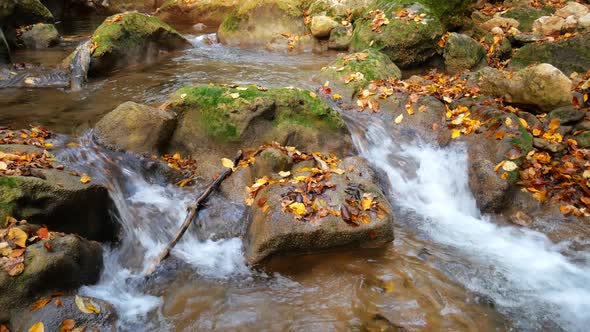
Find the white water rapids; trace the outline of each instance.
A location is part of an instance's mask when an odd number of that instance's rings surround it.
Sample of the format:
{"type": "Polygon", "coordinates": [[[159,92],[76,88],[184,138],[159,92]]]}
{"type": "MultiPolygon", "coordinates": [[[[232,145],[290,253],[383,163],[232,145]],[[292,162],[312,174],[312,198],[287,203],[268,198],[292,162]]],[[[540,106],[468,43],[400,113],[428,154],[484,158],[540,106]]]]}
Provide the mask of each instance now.
{"type": "Polygon", "coordinates": [[[413,226],[429,240],[456,250],[471,262],[470,266],[454,266],[447,271],[461,283],[474,292],[488,296],[502,309],[518,320],[515,325],[526,330],[545,330],[544,322],[551,322],[568,331],[586,331],[590,325],[590,267],[575,265],[560,252],[561,246],[550,241],[544,234],[526,229],[513,227],[500,227],[493,223],[490,217],[481,215],[468,185],[466,152],[460,148],[436,148],[417,141],[405,143],[395,142],[378,119],[372,119],[366,127],[352,126],[354,142],[363,157],[370,161],[375,168],[383,173],[392,193],[392,203],[418,217],[412,218],[413,226]]]}

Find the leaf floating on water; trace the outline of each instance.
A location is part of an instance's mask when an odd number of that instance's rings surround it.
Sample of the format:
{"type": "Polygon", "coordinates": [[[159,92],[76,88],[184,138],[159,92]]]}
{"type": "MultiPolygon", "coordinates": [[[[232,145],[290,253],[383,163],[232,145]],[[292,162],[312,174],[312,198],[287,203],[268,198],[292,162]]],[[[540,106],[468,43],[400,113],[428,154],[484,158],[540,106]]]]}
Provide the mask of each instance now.
{"type": "Polygon", "coordinates": [[[403,120],[403,114],[400,114],[399,116],[395,118],[394,122],[396,123],[394,124],[400,124],[403,120]]]}
{"type": "Polygon", "coordinates": [[[460,137],[461,133],[461,131],[457,129],[453,129],[452,132],[452,136],[451,134],[452,139],[455,139],[460,137]]]}
{"type": "Polygon", "coordinates": [[[80,179],[80,182],[84,184],[86,184],[90,182],[91,182],[92,178],[86,174],[83,174],[80,179]]]}
{"type": "Polygon", "coordinates": [[[96,307],[90,299],[87,299],[77,295],[75,297],[75,303],[79,310],[87,314],[99,314],[100,310],[96,307]]]}
{"type": "Polygon", "coordinates": [[[38,323],[33,324],[29,330],[29,332],[43,332],[45,331],[44,326],[45,325],[41,322],[36,322],[38,323]]]}
{"type": "Polygon", "coordinates": [[[8,234],[8,239],[16,245],[22,248],[26,248],[26,241],[28,237],[26,233],[22,230],[16,227],[13,227],[9,229],[8,234]]]}

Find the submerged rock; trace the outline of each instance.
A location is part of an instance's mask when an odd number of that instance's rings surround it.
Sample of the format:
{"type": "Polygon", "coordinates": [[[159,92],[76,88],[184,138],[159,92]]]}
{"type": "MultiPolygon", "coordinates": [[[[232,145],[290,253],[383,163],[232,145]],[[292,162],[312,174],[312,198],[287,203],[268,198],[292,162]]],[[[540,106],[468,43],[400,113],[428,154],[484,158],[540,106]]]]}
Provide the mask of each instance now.
{"type": "Polygon", "coordinates": [[[0,68],[0,88],[45,88],[49,87],[56,88],[68,87],[70,84],[70,77],[66,70],[40,67],[28,67],[17,69],[9,67],[0,68]]]}
{"type": "Polygon", "coordinates": [[[151,16],[139,13],[125,13],[115,15],[108,18],[95,30],[92,37],[90,73],[96,75],[103,74],[115,68],[126,65],[156,60],[161,51],[167,52],[191,47],[190,43],[174,29],[159,19],[151,16]]]}
{"type": "Polygon", "coordinates": [[[323,68],[317,78],[322,83],[326,81],[330,81],[336,92],[348,99],[352,98],[360,89],[365,87],[373,80],[393,78],[400,79],[402,74],[399,68],[384,54],[371,48],[363,51],[351,54],[340,56],[327,66],[323,68]]]}
{"type": "MultiPolygon", "coordinates": [[[[18,219],[25,219],[32,223],[46,225],[53,230],[79,234],[90,239],[101,240],[113,240],[117,230],[109,210],[113,206],[106,187],[93,183],[83,184],[78,176],[71,175],[66,171],[55,169],[39,169],[35,172],[35,176],[0,176],[0,220],[4,220],[8,216],[12,216],[18,219]]],[[[8,153],[21,152],[29,153],[34,152],[43,153],[40,149],[31,146],[13,145],[0,145],[0,151],[8,153]]]]}
{"type": "Polygon", "coordinates": [[[588,34],[583,34],[572,38],[555,42],[545,42],[528,44],[518,50],[514,55],[508,67],[510,69],[519,69],[535,63],[549,63],[558,68],[569,76],[572,72],[584,73],[590,69],[590,39],[588,34]]]}
{"type": "Polygon", "coordinates": [[[7,321],[12,317],[11,313],[17,314],[40,296],[46,296],[53,292],[72,290],[86,284],[91,284],[98,281],[103,263],[102,248],[99,243],[87,240],[75,235],[65,235],[46,240],[42,240],[27,247],[24,256],[24,272],[17,276],[9,276],[5,271],[0,271],[0,321],[7,321]]]}
{"type": "Polygon", "coordinates": [[[493,96],[502,97],[508,102],[535,106],[544,111],[548,111],[557,107],[571,104],[572,97],[571,93],[572,83],[568,77],[564,75],[561,71],[550,64],[542,64],[531,66],[517,72],[505,72],[491,68],[486,68],[479,72],[479,83],[482,93],[493,96]]]}
{"type": "Polygon", "coordinates": [[[310,51],[314,48],[313,38],[305,36],[309,29],[305,26],[301,1],[285,0],[272,0],[268,1],[254,0],[247,0],[242,2],[237,9],[224,19],[217,32],[220,43],[233,47],[259,49],[266,49],[272,51],[310,51]]]}
{"type": "Polygon", "coordinates": [[[60,41],[60,36],[57,30],[53,24],[38,23],[34,25],[29,29],[23,32],[21,36],[21,39],[24,45],[28,48],[38,49],[41,48],[45,48],[57,45],[60,41]]]}
{"type": "Polygon", "coordinates": [[[20,311],[18,315],[13,315],[11,322],[12,329],[16,331],[28,331],[31,326],[38,322],[43,322],[46,331],[60,331],[62,324],[65,320],[74,320],[76,329],[85,327],[87,331],[116,331],[116,326],[117,316],[115,308],[107,302],[99,299],[94,298],[82,297],[84,301],[89,301],[99,310],[99,314],[90,314],[84,313],[79,309],[75,303],[75,296],[71,295],[67,295],[54,298],[53,301],[38,309],[34,310],[27,308],[20,311]],[[55,301],[59,299],[61,306],[55,305],[55,301]]]}
{"type": "Polygon", "coordinates": [[[119,150],[132,151],[139,154],[146,155],[159,154],[168,142],[174,130],[176,123],[176,114],[172,112],[157,109],[132,102],[127,102],[120,105],[114,110],[105,115],[96,125],[94,129],[94,134],[100,144],[105,146],[110,149],[119,150]]]}
{"type": "Polygon", "coordinates": [[[456,33],[451,33],[448,39],[445,47],[443,57],[444,55],[446,69],[452,72],[458,72],[466,69],[470,69],[475,67],[482,62],[486,54],[486,50],[476,41],[469,36],[456,33]]]}
{"type": "MultiPolygon", "coordinates": [[[[329,214],[316,220],[296,220],[295,215],[281,206],[282,198],[289,195],[294,188],[280,185],[271,185],[258,192],[257,198],[268,198],[264,204],[254,204],[252,208],[250,222],[245,238],[245,257],[250,264],[256,264],[270,255],[281,253],[304,253],[343,246],[380,247],[392,241],[394,237],[393,230],[393,216],[389,205],[383,193],[376,184],[376,178],[365,160],[359,157],[351,157],[343,160],[338,166],[347,172],[341,175],[334,174],[328,179],[334,188],[326,190],[316,198],[316,204],[338,211],[344,211],[341,216],[329,214]],[[344,220],[356,214],[347,201],[361,201],[364,197],[372,197],[370,202],[377,202],[381,208],[379,213],[369,209],[359,214],[367,216],[358,221],[358,225],[352,225],[344,220]]],[[[292,171],[306,167],[321,167],[317,165],[308,165],[305,161],[302,165],[296,164],[292,171]]]]}

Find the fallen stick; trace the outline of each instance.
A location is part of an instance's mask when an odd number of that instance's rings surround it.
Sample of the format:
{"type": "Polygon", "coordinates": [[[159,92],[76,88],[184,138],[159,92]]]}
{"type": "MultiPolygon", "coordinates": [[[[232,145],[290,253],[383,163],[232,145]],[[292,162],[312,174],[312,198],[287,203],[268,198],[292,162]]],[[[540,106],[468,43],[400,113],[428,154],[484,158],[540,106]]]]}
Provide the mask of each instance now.
{"type": "MultiPolygon", "coordinates": [[[[188,208],[188,214],[183,223],[180,229],[174,238],[155,259],[150,267],[146,270],[145,275],[149,275],[152,274],[160,263],[169,256],[170,252],[179,241],[197,215],[197,214],[209,196],[233,171],[231,168],[227,168],[224,172],[217,177],[205,190],[197,199],[193,205],[188,208]]],[[[243,157],[242,151],[239,151],[238,154],[234,160],[234,165],[237,165],[238,163],[243,157]]]]}

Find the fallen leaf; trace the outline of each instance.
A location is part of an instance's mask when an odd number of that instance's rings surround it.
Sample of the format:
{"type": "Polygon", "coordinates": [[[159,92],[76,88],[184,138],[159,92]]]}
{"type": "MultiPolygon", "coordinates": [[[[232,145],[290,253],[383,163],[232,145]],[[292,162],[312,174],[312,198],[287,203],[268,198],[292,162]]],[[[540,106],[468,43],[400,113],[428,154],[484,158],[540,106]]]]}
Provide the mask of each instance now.
{"type": "Polygon", "coordinates": [[[94,305],[90,299],[87,299],[77,295],[75,297],[75,303],[79,310],[87,314],[99,314],[100,310],[94,305]]]}
{"type": "Polygon", "coordinates": [[[503,165],[502,164],[502,169],[508,172],[515,171],[517,168],[518,170],[518,165],[515,163],[511,161],[505,161],[503,165]]]}
{"type": "Polygon", "coordinates": [[[221,159],[222,165],[226,168],[228,168],[232,170],[233,171],[237,170],[236,169],[235,165],[233,161],[227,158],[223,158],[221,159]]]}
{"type": "Polygon", "coordinates": [[[16,227],[13,227],[9,229],[8,234],[8,240],[12,241],[14,244],[22,248],[26,248],[26,241],[28,237],[26,233],[20,229],[16,227]]]}
{"type": "Polygon", "coordinates": [[[45,331],[44,326],[45,325],[41,322],[36,322],[38,323],[33,324],[29,330],[29,332],[43,332],[45,331]]]}
{"type": "Polygon", "coordinates": [[[460,137],[461,133],[461,131],[457,129],[453,129],[452,132],[452,136],[451,134],[452,139],[456,139],[456,138],[460,137]]]}
{"type": "Polygon", "coordinates": [[[49,232],[47,228],[45,227],[41,227],[43,228],[39,228],[36,233],[39,239],[44,240],[48,238],[49,236],[49,232]]]}
{"type": "Polygon", "coordinates": [[[342,98],[343,97],[339,94],[335,93],[332,97],[334,100],[338,100],[342,98]]]}
{"type": "Polygon", "coordinates": [[[51,298],[44,298],[35,302],[31,307],[32,310],[36,310],[41,308],[48,304],[51,300],[51,298]]]}
{"type": "Polygon", "coordinates": [[[240,94],[238,93],[233,93],[229,95],[231,98],[236,99],[240,97],[240,94]]]}
{"type": "Polygon", "coordinates": [[[80,182],[84,184],[86,184],[92,181],[91,177],[85,174],[82,174],[81,179],[80,177],[80,182]]]}
{"type": "Polygon", "coordinates": [[[404,118],[403,114],[400,114],[399,116],[395,118],[394,122],[397,124],[400,124],[403,120],[403,116],[404,118]]]}
{"type": "Polygon", "coordinates": [[[290,208],[292,212],[300,216],[303,216],[307,214],[306,208],[304,204],[302,203],[296,202],[292,202],[294,203],[289,204],[289,208],[290,208]]]}
{"type": "Polygon", "coordinates": [[[283,178],[287,177],[291,175],[291,172],[289,171],[281,171],[277,173],[280,175],[278,176],[281,176],[283,178]]]}
{"type": "Polygon", "coordinates": [[[65,332],[70,331],[74,328],[76,323],[75,322],[73,319],[67,319],[63,321],[60,327],[60,332],[65,332]]]}

